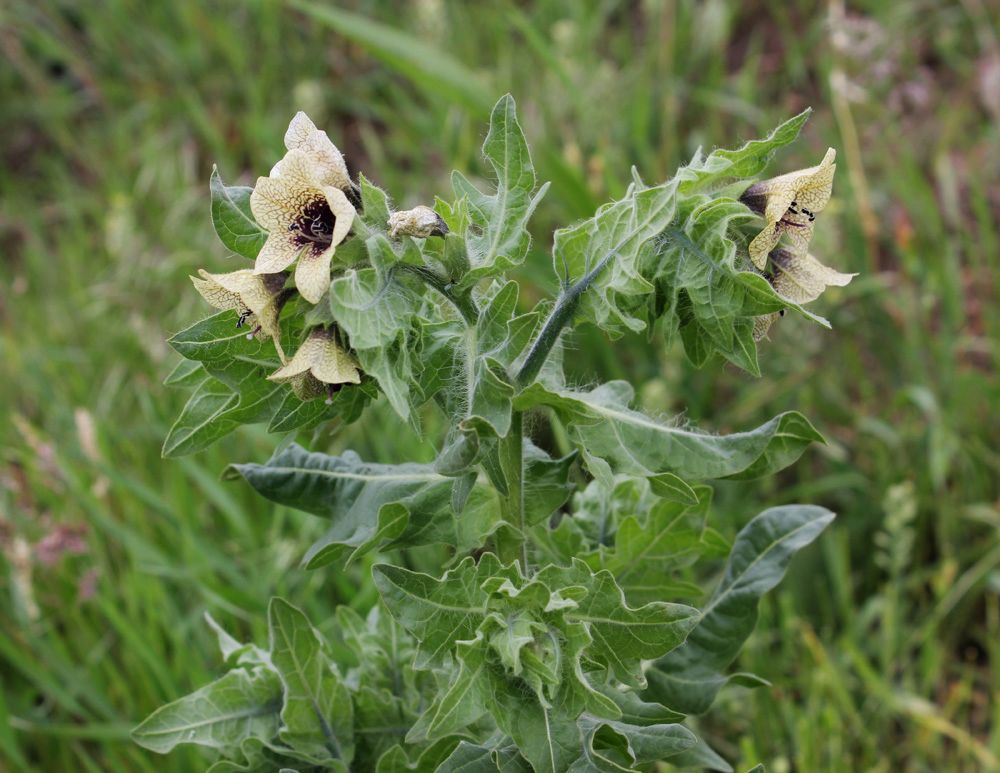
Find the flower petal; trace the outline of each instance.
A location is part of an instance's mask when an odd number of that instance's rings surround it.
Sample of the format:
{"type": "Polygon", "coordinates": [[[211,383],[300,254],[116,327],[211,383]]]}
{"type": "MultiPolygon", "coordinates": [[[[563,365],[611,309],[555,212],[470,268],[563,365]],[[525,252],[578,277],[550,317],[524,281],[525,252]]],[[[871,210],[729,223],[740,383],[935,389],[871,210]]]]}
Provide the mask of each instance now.
{"type": "Polygon", "coordinates": [[[759,341],[767,337],[772,324],[781,316],[776,312],[765,315],[754,317],[752,334],[754,341],[759,341]]]}
{"type": "MultiPolygon", "coordinates": [[[[190,277],[199,294],[214,308],[221,310],[236,310],[241,314],[253,311],[241,300],[239,293],[222,285],[217,278],[225,275],[214,275],[202,269],[198,270],[200,277],[190,277]]],[[[252,275],[252,271],[244,270],[252,275]]]]}
{"type": "Polygon", "coordinates": [[[295,270],[295,283],[300,294],[311,304],[318,304],[328,289],[331,281],[330,268],[335,247],[331,245],[316,255],[309,246],[303,250],[295,270]]]}
{"type": "Polygon", "coordinates": [[[343,191],[335,187],[324,187],[323,192],[331,211],[335,218],[335,222],[330,244],[335,246],[342,242],[347,235],[353,223],[356,211],[343,191]]]}
{"type": "Polygon", "coordinates": [[[325,385],[308,372],[306,372],[294,377],[289,380],[293,392],[300,400],[307,401],[324,395],[326,391],[325,385]]]}
{"type": "Polygon", "coordinates": [[[293,241],[289,235],[278,232],[271,232],[256,259],[253,271],[256,274],[273,274],[283,271],[294,262],[303,248],[293,241]]]}
{"type": "Polygon", "coordinates": [[[305,113],[300,111],[294,117],[290,123],[284,139],[286,147],[289,151],[296,150],[304,151],[311,158],[314,177],[319,185],[331,185],[344,189],[351,187],[351,182],[346,164],[340,151],[330,140],[326,132],[318,129],[305,113]]]}
{"type": "Polygon", "coordinates": [[[781,226],[776,223],[767,225],[750,243],[748,247],[748,252],[753,263],[758,269],[763,270],[766,264],[768,255],[774,248],[780,239],[782,231],[781,226]]]}
{"type": "Polygon", "coordinates": [[[251,210],[259,225],[270,232],[287,230],[288,225],[296,219],[308,203],[319,196],[319,187],[313,180],[310,159],[304,152],[297,150],[288,152],[284,158],[277,166],[278,172],[277,176],[259,178],[250,198],[251,210]]]}
{"type": "Polygon", "coordinates": [[[817,166],[805,171],[810,174],[805,174],[798,187],[795,200],[799,207],[807,209],[815,214],[823,210],[831,199],[833,179],[836,167],[835,162],[836,152],[833,148],[829,148],[822,162],[817,166]]]}
{"type": "Polygon", "coordinates": [[[777,250],[772,253],[771,258],[774,274],[773,286],[780,295],[797,303],[805,303],[815,300],[829,286],[845,286],[857,275],[842,273],[826,266],[809,254],[796,254],[787,250],[777,250]]]}
{"type": "Polygon", "coordinates": [[[329,384],[360,383],[360,374],[357,362],[351,354],[340,347],[331,335],[324,343],[322,354],[316,358],[310,371],[319,381],[329,384]]]}

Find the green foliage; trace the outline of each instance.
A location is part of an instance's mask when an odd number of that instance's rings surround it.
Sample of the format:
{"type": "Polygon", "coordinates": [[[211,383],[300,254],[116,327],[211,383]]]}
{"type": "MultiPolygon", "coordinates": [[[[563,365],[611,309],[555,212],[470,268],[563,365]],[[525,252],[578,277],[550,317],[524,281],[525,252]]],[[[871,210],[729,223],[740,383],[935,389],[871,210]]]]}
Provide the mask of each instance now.
{"type": "MultiPolygon", "coordinates": [[[[164,446],[168,455],[200,450],[241,424],[267,421],[271,432],[315,427],[331,418],[356,420],[375,389],[414,427],[429,402],[438,406],[448,429],[434,462],[368,463],[350,450],[334,456],[287,442],[268,462],[235,464],[227,470],[270,501],[321,517],[329,526],[304,554],[305,567],[350,566],[377,552],[372,581],[380,600],[365,623],[347,607],[337,613],[340,647],[329,645],[300,610],[276,597],[268,607],[269,651],[241,645],[212,623],[231,671],[211,685],[163,708],[135,730],[136,740],[161,753],[184,741],[215,746],[237,770],[274,766],[278,757],[329,770],[645,770],[653,763],[718,764],[717,755],[680,723],[687,714],[705,712],[726,680],[757,686],[756,676],[723,674],[754,627],[758,599],[780,580],[793,554],[813,540],[834,516],[820,507],[788,506],[767,510],[741,532],[732,548],[709,523],[712,490],[702,480],[762,478],[784,469],[821,437],[802,415],[788,411],[749,431],[720,436],[649,416],[636,408],[631,384],[615,380],[587,390],[568,389],[558,353],[561,334],[576,321],[590,321],[612,337],[653,324],[681,332],[693,360],[703,361],[713,350],[757,373],[753,318],[789,306],[747,260],[743,224],[755,217],[743,204],[718,192],[718,183],[760,173],[775,149],[795,139],[806,114],[785,123],[767,139],[695,160],[667,182],[648,188],[636,177],[623,198],[600,207],[594,217],[556,233],[553,253],[561,296],[525,313],[519,307],[519,283],[506,277],[529,253],[528,220],[547,186],[540,188],[510,95],[495,106],[482,152],[497,179],[490,194],[454,173],[455,202],[437,202],[451,233],[419,238],[387,230],[392,208],[387,194],[362,178],[360,223],[335,264],[327,300],[312,308],[297,298],[280,315],[281,347],[245,334],[227,311],[173,336],[171,346],[193,364],[176,368],[167,381],[196,390],[164,446]],[[525,414],[554,415],[573,453],[555,459],[524,436],[525,414]],[[729,556],[725,578],[703,610],[670,599],[700,597],[689,571],[695,561],[729,556]],[[320,324],[336,368],[303,347],[298,381],[286,386],[266,378],[320,324]],[[415,571],[404,557],[437,545],[447,550],[444,574],[415,571]],[[355,356],[362,384],[329,384],[346,356],[355,356]]],[[[213,211],[223,243],[248,256],[247,192],[225,187],[213,177],[213,211]]]]}

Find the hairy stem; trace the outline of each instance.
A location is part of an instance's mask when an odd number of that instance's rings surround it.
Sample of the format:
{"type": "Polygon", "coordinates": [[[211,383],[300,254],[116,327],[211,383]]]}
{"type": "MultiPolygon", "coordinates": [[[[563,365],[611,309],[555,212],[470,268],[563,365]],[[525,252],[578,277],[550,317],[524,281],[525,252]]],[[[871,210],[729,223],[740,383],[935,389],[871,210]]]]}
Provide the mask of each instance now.
{"type": "Polygon", "coordinates": [[[508,534],[498,535],[498,550],[503,561],[518,560],[525,576],[528,572],[528,557],[526,537],[524,486],[523,481],[524,469],[523,412],[515,411],[512,416],[511,426],[507,435],[500,440],[499,450],[501,467],[505,474],[508,486],[508,493],[502,500],[501,505],[503,518],[516,531],[517,537],[508,534]]]}
{"type": "Polygon", "coordinates": [[[523,388],[535,379],[563,330],[571,321],[584,291],[588,288],[619,252],[617,247],[605,255],[594,268],[574,283],[565,286],[544,325],[531,347],[516,377],[516,386],[523,388]]]}

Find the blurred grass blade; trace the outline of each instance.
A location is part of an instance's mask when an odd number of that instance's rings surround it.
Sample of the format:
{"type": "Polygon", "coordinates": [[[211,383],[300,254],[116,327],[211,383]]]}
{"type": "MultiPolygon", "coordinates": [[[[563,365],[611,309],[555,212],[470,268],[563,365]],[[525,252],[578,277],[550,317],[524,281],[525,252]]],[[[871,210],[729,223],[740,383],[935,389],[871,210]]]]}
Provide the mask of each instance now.
{"type": "Polygon", "coordinates": [[[435,95],[448,94],[472,110],[485,113],[493,106],[494,96],[488,83],[456,59],[404,32],[341,9],[306,0],[289,0],[291,6],[327,25],[364,48],[375,57],[435,95]]]}

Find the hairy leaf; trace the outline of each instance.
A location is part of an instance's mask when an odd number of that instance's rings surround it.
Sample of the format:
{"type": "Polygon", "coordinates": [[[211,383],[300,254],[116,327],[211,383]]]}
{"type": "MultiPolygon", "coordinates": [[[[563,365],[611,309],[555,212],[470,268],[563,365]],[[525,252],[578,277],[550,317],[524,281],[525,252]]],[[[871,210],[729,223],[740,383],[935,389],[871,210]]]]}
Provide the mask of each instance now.
{"type": "Polygon", "coordinates": [[[523,410],[542,404],[554,408],[568,426],[568,431],[594,475],[610,484],[614,472],[648,477],[668,471],[690,481],[729,477],[755,477],[775,472],[797,459],[808,444],[823,439],[805,418],[795,412],[781,414],[751,431],[719,436],[661,423],[629,407],[635,392],[627,382],[613,381],[586,392],[574,392],[565,388],[551,389],[536,382],[515,398],[515,407],[523,410]]]}
{"type": "Polygon", "coordinates": [[[160,753],[167,753],[180,743],[190,743],[222,750],[238,747],[244,739],[255,737],[268,742],[277,732],[282,701],[282,687],[278,674],[266,667],[258,666],[250,670],[242,669],[232,670],[219,679],[180,699],[160,708],[132,731],[132,739],[144,747],[160,753]]]}
{"type": "Polygon", "coordinates": [[[282,599],[273,597],[268,608],[268,621],[270,633],[271,660],[284,685],[284,704],[281,712],[282,726],[279,737],[298,752],[319,760],[334,759],[348,766],[353,755],[353,725],[351,696],[327,660],[318,634],[301,611],[282,599]]]}
{"type": "Polygon", "coordinates": [[[731,663],[756,624],[758,601],[782,579],[793,554],[813,541],[834,518],[833,513],[819,506],[791,505],[766,510],[751,521],[737,536],[722,580],[684,644],[656,662],[647,673],[650,685],[644,695],[687,714],[699,714],[707,710],[726,679],[721,672],[731,663]]]}
{"type": "Polygon", "coordinates": [[[214,165],[210,183],[212,220],[217,234],[224,245],[238,255],[254,261],[267,238],[267,232],[257,224],[250,209],[250,195],[253,189],[245,186],[225,186],[217,169],[214,165]]]}
{"type": "Polygon", "coordinates": [[[497,177],[495,193],[490,194],[482,191],[457,171],[451,175],[456,198],[466,198],[472,227],[466,228],[465,239],[471,268],[460,280],[460,287],[470,287],[485,277],[498,275],[523,262],[530,243],[530,237],[526,225],[547,187],[543,186],[533,197],[536,179],[528,147],[518,121],[514,99],[508,94],[499,100],[491,113],[490,128],[483,146],[483,153],[497,177]]]}
{"type": "Polygon", "coordinates": [[[579,312],[584,318],[598,325],[613,335],[620,335],[625,329],[642,330],[646,322],[633,314],[641,299],[653,292],[654,286],[643,274],[642,262],[653,252],[651,240],[664,230],[674,218],[677,182],[672,180],[654,187],[646,187],[637,181],[631,185],[624,198],[601,206],[592,218],[556,232],[554,247],[554,268],[565,287],[592,275],[593,281],[580,300],[579,312]]]}
{"type": "Polygon", "coordinates": [[[294,443],[264,464],[236,464],[227,469],[227,478],[241,476],[263,496],[275,502],[331,519],[331,528],[305,553],[306,566],[314,568],[348,557],[349,562],[372,550],[383,547],[418,545],[446,542],[473,547],[494,528],[499,518],[491,492],[483,490],[476,497],[475,506],[470,505],[458,521],[450,508],[452,480],[435,472],[431,465],[417,464],[388,465],[365,462],[349,450],[340,457],[308,452],[294,443]]]}

